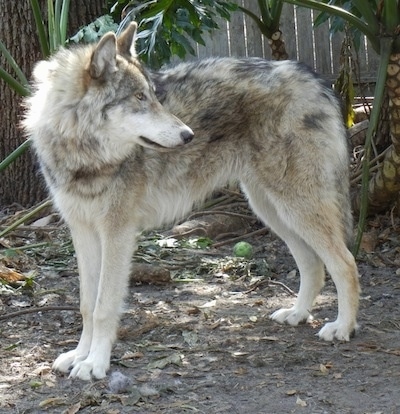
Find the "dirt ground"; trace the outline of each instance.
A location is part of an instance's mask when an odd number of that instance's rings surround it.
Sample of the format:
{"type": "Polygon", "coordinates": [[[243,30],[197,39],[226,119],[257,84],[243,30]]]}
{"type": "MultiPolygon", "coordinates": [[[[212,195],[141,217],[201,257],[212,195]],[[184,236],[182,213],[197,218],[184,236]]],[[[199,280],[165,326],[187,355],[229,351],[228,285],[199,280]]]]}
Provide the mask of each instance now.
{"type": "MultiPolygon", "coordinates": [[[[359,263],[362,291],[359,317],[360,329],[350,343],[324,343],[315,336],[323,323],[336,317],[337,308],[335,288],[329,278],[314,308],[314,322],[297,327],[281,326],[268,319],[272,311],[293,303],[299,280],[294,262],[284,245],[272,233],[260,231],[260,224],[250,220],[246,231],[257,231],[241,237],[253,245],[254,256],[251,260],[232,258],[233,241],[223,242],[239,234],[229,234],[215,247],[207,247],[208,239],[189,236],[174,242],[164,233],[153,233],[142,236],[136,261],[157,266],[150,280],[133,279],[122,318],[119,338],[113,350],[111,369],[106,379],[87,383],[51,371],[51,364],[59,354],[76,346],[81,331],[81,318],[77,311],[79,295],[76,264],[67,229],[57,218],[46,213],[54,222],[23,226],[0,240],[0,266],[13,269],[29,278],[24,281],[0,284],[0,413],[105,413],[109,414],[128,413],[240,413],[400,413],[400,268],[399,221],[385,216],[370,221],[359,263]]],[[[7,215],[3,216],[3,224],[11,220],[7,215]]]]}

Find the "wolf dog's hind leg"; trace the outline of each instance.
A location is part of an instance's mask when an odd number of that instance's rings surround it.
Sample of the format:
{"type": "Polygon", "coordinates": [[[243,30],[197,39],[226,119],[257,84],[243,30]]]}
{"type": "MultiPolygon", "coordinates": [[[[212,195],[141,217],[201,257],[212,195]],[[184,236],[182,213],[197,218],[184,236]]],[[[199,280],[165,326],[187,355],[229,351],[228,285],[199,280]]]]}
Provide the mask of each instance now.
{"type": "MultiPolygon", "coordinates": [[[[328,340],[336,339],[348,341],[357,326],[356,319],[359,300],[359,288],[358,273],[355,260],[346,245],[346,232],[345,225],[349,225],[344,218],[349,212],[340,210],[340,204],[334,197],[340,198],[339,194],[334,195],[324,187],[320,189],[322,194],[308,193],[297,193],[295,189],[286,199],[280,195],[279,204],[276,200],[271,220],[271,213],[264,213],[259,203],[263,200],[252,191],[249,197],[255,211],[261,218],[265,217],[266,222],[286,241],[298,264],[301,276],[301,285],[299,295],[293,308],[280,310],[271,316],[279,322],[300,319],[294,316],[296,312],[305,312],[305,306],[311,306],[311,301],[322,287],[323,275],[323,268],[322,263],[324,263],[335,284],[338,296],[338,316],[336,320],[325,325],[318,334],[321,339],[328,340]],[[303,242],[296,241],[296,236],[290,236],[290,231],[299,237],[303,242]],[[274,227],[274,217],[279,225],[274,227]],[[311,267],[306,261],[310,259],[311,267]]],[[[267,204],[264,209],[273,207],[267,204]]],[[[342,207],[346,209],[346,202],[342,207]]],[[[319,189],[314,186],[314,191],[319,189]]]]}
{"type": "Polygon", "coordinates": [[[323,262],[335,285],[337,291],[338,305],[338,315],[336,320],[325,325],[318,334],[320,338],[329,341],[336,339],[344,341],[348,341],[358,325],[356,321],[358,309],[360,292],[357,267],[353,256],[346,245],[347,233],[352,230],[345,227],[351,226],[351,222],[348,218],[349,214],[347,201],[339,202],[341,195],[336,193],[335,198],[327,190],[314,196],[305,194],[301,200],[293,201],[290,212],[286,210],[285,216],[289,224],[316,253],[323,262]]]}
{"type": "Polygon", "coordinates": [[[79,342],[76,348],[60,355],[55,361],[52,369],[63,372],[68,372],[80,361],[84,360],[87,356],[89,352],[92,340],[93,320],[93,311],[95,306],[97,294],[97,288],[99,281],[101,266],[101,252],[100,239],[93,228],[83,223],[74,225],[70,225],[73,242],[78,263],[80,282],[80,308],[82,317],[83,329],[79,342]]]}
{"type": "Polygon", "coordinates": [[[287,323],[294,326],[311,319],[311,311],[314,300],[323,286],[325,274],[323,263],[311,247],[288,227],[279,216],[276,209],[266,196],[262,195],[259,189],[256,189],[249,185],[244,185],[243,188],[249,198],[249,204],[257,215],[286,243],[296,262],[300,275],[300,287],[298,295],[294,305],[289,308],[283,308],[275,312],[271,316],[272,319],[280,323],[287,323]]]}

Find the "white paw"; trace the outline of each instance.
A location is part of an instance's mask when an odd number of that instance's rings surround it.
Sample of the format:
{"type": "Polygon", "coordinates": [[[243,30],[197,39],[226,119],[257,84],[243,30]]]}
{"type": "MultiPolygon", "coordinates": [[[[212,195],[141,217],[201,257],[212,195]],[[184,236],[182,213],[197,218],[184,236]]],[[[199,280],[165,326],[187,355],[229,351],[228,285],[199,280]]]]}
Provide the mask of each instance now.
{"type": "Polygon", "coordinates": [[[92,378],[99,379],[106,377],[106,373],[109,368],[109,361],[106,359],[97,358],[99,359],[92,358],[91,358],[90,354],[85,360],[74,363],[74,365],[70,373],[69,378],[78,378],[82,380],[88,381],[92,378]]]}
{"type": "Polygon", "coordinates": [[[61,354],[54,362],[52,368],[54,369],[52,370],[68,373],[71,369],[76,363],[85,359],[87,355],[79,355],[79,353],[77,349],[75,349],[68,352],[61,354]]]}
{"type": "Polygon", "coordinates": [[[335,339],[342,341],[349,341],[351,336],[354,332],[357,327],[358,326],[352,327],[347,324],[340,323],[336,319],[336,321],[329,323],[325,324],[325,326],[320,330],[318,334],[319,338],[328,341],[332,341],[335,339]]]}
{"type": "Polygon", "coordinates": [[[309,322],[313,319],[311,314],[307,311],[298,311],[293,307],[286,309],[285,308],[275,311],[269,318],[281,324],[288,324],[292,326],[296,326],[301,323],[305,322],[309,322]]]}

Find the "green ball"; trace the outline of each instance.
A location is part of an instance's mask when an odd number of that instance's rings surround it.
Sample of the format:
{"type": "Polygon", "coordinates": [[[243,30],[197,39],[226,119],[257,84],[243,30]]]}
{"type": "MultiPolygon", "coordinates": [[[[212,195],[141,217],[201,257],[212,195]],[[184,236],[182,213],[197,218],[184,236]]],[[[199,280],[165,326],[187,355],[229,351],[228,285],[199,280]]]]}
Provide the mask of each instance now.
{"type": "Polygon", "coordinates": [[[247,259],[251,259],[253,255],[253,249],[251,244],[247,242],[242,241],[237,243],[236,243],[233,248],[233,253],[235,257],[242,257],[247,259]]]}

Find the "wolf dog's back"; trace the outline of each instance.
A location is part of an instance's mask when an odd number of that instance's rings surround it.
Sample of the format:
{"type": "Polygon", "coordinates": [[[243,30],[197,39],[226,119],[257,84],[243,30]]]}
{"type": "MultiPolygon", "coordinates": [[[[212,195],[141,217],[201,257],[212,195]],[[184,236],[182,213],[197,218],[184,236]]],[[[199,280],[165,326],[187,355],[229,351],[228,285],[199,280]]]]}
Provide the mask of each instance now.
{"type": "Polygon", "coordinates": [[[45,177],[56,205],[70,226],[78,261],[81,285],[82,336],[76,349],[60,355],[53,367],[80,379],[103,378],[109,367],[111,348],[116,335],[121,304],[127,288],[131,257],[135,249],[137,233],[143,229],[157,227],[181,217],[217,188],[234,179],[239,181],[255,213],[286,242],[298,265],[301,281],[299,294],[293,307],[276,311],[271,317],[278,322],[294,325],[311,318],[312,305],[324,282],[324,264],[334,280],[338,294],[338,318],[321,329],[319,336],[326,340],[347,340],[356,327],[359,288],[356,264],[347,246],[352,230],[349,196],[348,157],[345,133],[338,104],[331,90],[306,67],[294,62],[269,62],[259,59],[212,59],[184,64],[156,73],[147,72],[136,58],[133,44],[136,26],[132,24],[118,39],[111,33],[105,35],[97,45],[60,51],[47,62],[41,62],[34,71],[35,83],[33,95],[28,100],[24,127],[31,137],[45,177]]]}
{"type": "Polygon", "coordinates": [[[352,232],[352,217],[349,202],[348,164],[349,160],[345,131],[338,102],[331,88],[305,65],[293,61],[273,62],[257,58],[246,59],[214,58],[184,64],[151,75],[158,98],[165,108],[191,127],[196,139],[187,147],[181,148],[179,154],[162,154],[166,159],[166,168],[172,167],[176,176],[177,164],[186,163],[183,187],[196,188],[191,198],[204,199],[203,188],[208,191],[233,179],[256,180],[261,173],[264,177],[260,190],[266,185],[271,197],[274,193],[280,204],[284,201],[292,205],[304,197],[309,189],[316,195],[317,188],[336,199],[343,217],[341,226],[346,234],[346,240],[350,244],[352,232]]]}

